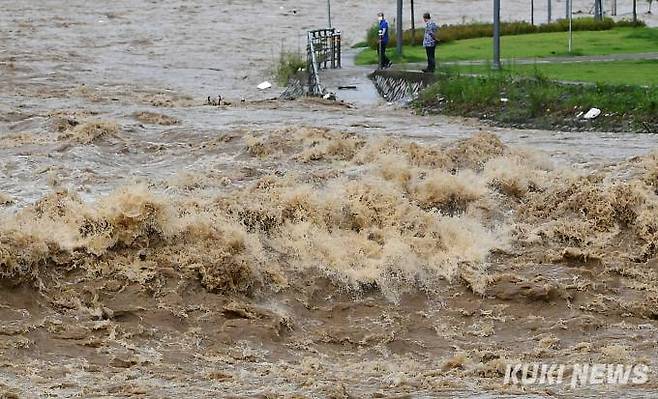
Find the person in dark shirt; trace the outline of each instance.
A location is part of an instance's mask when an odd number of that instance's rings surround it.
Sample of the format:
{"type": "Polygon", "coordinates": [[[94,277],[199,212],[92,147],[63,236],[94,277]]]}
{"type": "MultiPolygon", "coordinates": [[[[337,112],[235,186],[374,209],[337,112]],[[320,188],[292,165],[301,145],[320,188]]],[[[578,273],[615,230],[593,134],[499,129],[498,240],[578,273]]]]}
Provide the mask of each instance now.
{"type": "Polygon", "coordinates": [[[425,12],[423,17],[426,27],[423,41],[423,45],[426,51],[428,65],[426,69],[423,69],[423,73],[424,72],[434,73],[436,67],[435,56],[435,52],[438,41],[437,37],[438,31],[438,26],[431,19],[430,12],[425,12]]]}
{"type": "Polygon", "coordinates": [[[378,52],[379,56],[379,66],[381,69],[390,67],[392,63],[386,55],[386,50],[389,40],[389,26],[388,21],[384,17],[384,12],[378,12],[379,28],[378,52]]]}

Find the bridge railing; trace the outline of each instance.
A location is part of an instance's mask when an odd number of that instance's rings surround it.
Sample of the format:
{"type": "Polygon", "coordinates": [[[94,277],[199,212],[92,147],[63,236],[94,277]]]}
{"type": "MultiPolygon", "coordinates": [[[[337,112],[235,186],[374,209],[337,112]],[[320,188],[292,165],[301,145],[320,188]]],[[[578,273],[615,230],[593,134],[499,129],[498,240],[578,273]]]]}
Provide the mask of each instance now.
{"type": "Polygon", "coordinates": [[[316,53],[316,59],[318,62],[318,66],[320,69],[337,68],[341,68],[342,44],[341,32],[333,28],[328,29],[320,29],[309,31],[309,41],[312,42],[316,53]]]}
{"type": "Polygon", "coordinates": [[[323,95],[323,89],[320,82],[319,71],[323,69],[330,69],[341,68],[342,47],[341,32],[333,28],[328,29],[320,29],[308,31],[307,36],[307,64],[309,92],[310,95],[323,95]]]}
{"type": "Polygon", "coordinates": [[[314,45],[314,41],[312,39],[311,32],[308,32],[307,60],[308,84],[308,94],[312,96],[318,96],[322,95],[323,91],[320,80],[318,63],[317,56],[317,52],[314,45]]]}

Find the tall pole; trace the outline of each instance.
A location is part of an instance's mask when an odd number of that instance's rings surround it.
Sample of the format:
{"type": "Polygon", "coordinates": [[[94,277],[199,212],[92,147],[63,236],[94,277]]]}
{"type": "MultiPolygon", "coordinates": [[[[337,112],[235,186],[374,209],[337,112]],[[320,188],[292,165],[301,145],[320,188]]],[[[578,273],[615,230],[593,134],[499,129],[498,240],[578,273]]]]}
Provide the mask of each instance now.
{"type": "Polygon", "coordinates": [[[330,28],[332,27],[331,10],[331,0],[327,0],[327,4],[328,22],[328,27],[330,28]]]}
{"type": "Polygon", "coordinates": [[[565,3],[565,19],[569,20],[570,10],[570,0],[566,0],[565,3]]]}
{"type": "Polygon", "coordinates": [[[411,6],[411,19],[412,39],[412,45],[415,45],[415,33],[416,35],[415,26],[415,15],[414,4],[414,0],[410,0],[411,6]]]}
{"type": "Polygon", "coordinates": [[[494,0],[494,21],[493,44],[493,69],[500,70],[501,66],[500,57],[500,0],[494,0]]]}
{"type": "Polygon", "coordinates": [[[571,54],[571,50],[573,49],[573,0],[567,0],[567,1],[569,8],[569,54],[571,54]]]}
{"type": "Polygon", "coordinates": [[[603,14],[605,11],[603,9],[603,0],[599,0],[599,18],[602,22],[603,20],[603,14]]]}
{"type": "Polygon", "coordinates": [[[612,0],[612,14],[613,16],[617,16],[617,0],[612,0]]]}
{"type": "Polygon", "coordinates": [[[397,17],[396,24],[397,44],[396,51],[399,57],[402,55],[403,27],[403,0],[397,0],[397,17]]]}
{"type": "Polygon", "coordinates": [[[534,25],[534,0],[531,0],[531,25],[535,26],[534,25]]]}
{"type": "Polygon", "coordinates": [[[633,23],[636,24],[637,24],[637,0],[633,0],[633,23]]]}
{"type": "Polygon", "coordinates": [[[548,0],[547,7],[547,15],[548,23],[551,23],[552,19],[552,0],[548,0]]]}

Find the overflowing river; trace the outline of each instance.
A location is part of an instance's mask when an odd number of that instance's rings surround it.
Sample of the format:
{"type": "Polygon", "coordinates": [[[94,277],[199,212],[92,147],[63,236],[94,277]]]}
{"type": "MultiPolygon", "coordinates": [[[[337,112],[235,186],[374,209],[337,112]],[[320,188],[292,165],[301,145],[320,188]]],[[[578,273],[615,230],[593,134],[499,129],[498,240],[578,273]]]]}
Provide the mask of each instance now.
{"type": "MultiPolygon", "coordinates": [[[[502,384],[506,365],[520,362],[638,364],[658,368],[658,194],[658,136],[645,134],[570,133],[492,128],[469,119],[416,115],[367,95],[352,104],[308,99],[280,102],[277,87],[260,92],[255,85],[268,79],[280,51],[304,48],[304,31],[326,25],[325,1],[162,1],[1,0],[0,17],[0,398],[65,397],[480,397],[575,395],[586,397],[653,397],[658,388],[658,374],[651,372],[646,385],[585,387],[502,384]],[[222,95],[229,105],[205,106],[206,97],[222,95]]],[[[361,40],[378,10],[394,15],[394,1],[332,1],[333,20],[349,44],[361,40]]],[[[416,2],[416,10],[431,10],[441,23],[489,19],[490,1],[416,2]]],[[[358,81],[360,91],[371,93],[365,74],[347,60],[345,74],[326,78],[358,81]]],[[[527,1],[502,1],[505,20],[528,18],[527,1]]],[[[574,1],[574,9],[590,12],[589,1],[574,1]]],[[[555,2],[554,15],[563,16],[564,2],[555,2]]]]}

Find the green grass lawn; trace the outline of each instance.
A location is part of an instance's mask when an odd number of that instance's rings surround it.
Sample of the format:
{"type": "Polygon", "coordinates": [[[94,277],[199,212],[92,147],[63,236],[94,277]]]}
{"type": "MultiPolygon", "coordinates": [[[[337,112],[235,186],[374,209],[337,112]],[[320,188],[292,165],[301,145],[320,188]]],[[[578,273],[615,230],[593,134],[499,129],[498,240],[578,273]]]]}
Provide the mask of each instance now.
{"type": "MultiPolygon", "coordinates": [[[[551,80],[574,81],[616,84],[643,85],[651,85],[658,86],[658,60],[648,60],[644,61],[625,61],[581,63],[560,63],[525,65],[508,64],[503,66],[503,73],[509,73],[530,76],[539,73],[551,80]]],[[[477,66],[446,66],[447,69],[464,73],[487,74],[491,72],[490,66],[479,65],[477,66]]]]}
{"type": "Polygon", "coordinates": [[[422,92],[414,104],[418,109],[432,113],[442,113],[452,115],[468,116],[492,120],[505,126],[517,126],[550,129],[617,131],[658,132],[658,86],[644,87],[633,85],[580,85],[564,84],[547,79],[518,79],[507,73],[491,73],[475,76],[452,74],[437,74],[437,82],[422,92]],[[603,110],[603,115],[592,121],[584,121],[576,116],[582,112],[587,112],[592,106],[603,110]],[[501,101],[503,97],[508,101],[501,101]]]}
{"type": "MultiPolygon", "coordinates": [[[[658,28],[617,28],[607,31],[581,31],[573,33],[574,41],[574,48],[573,55],[602,55],[626,53],[658,52],[658,28]]],[[[541,33],[501,37],[501,58],[538,58],[556,56],[567,56],[568,32],[557,32],[555,33],[541,33]]],[[[479,38],[451,42],[437,47],[437,61],[476,60],[487,60],[492,58],[492,38],[479,38]]],[[[415,62],[422,62],[426,60],[425,51],[421,46],[405,47],[403,58],[399,58],[394,55],[394,49],[389,49],[388,53],[394,63],[415,62]]],[[[377,64],[377,51],[367,48],[357,55],[356,64],[360,65],[377,64]]]]}

